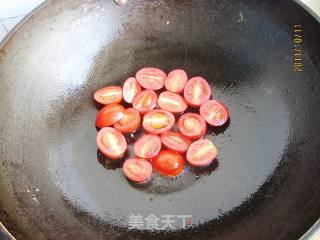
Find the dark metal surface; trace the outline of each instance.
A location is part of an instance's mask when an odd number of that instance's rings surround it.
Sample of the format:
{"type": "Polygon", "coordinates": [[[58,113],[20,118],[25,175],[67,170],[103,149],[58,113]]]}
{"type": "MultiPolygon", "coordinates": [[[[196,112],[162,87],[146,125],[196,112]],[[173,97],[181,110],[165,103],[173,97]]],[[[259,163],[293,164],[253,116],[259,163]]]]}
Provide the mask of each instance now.
{"type": "Polygon", "coordinates": [[[67,1],[57,0],[47,4],[33,15],[2,47],[0,57],[0,219],[17,239],[183,239],[285,239],[298,239],[320,216],[320,166],[319,162],[320,146],[320,97],[319,24],[295,3],[286,1],[128,1],[126,5],[118,6],[111,1],[67,1]],[[215,97],[223,99],[230,108],[231,124],[225,131],[215,132],[210,128],[208,136],[218,147],[220,152],[217,164],[207,171],[199,172],[188,170],[178,179],[169,181],[155,176],[151,184],[143,188],[130,185],[122,175],[121,169],[107,170],[97,160],[94,120],[97,110],[92,100],[93,92],[102,86],[121,83],[140,68],[147,65],[156,66],[168,71],[177,67],[185,68],[190,76],[200,74],[209,80],[215,97]],[[193,215],[193,224],[184,231],[178,223],[176,231],[128,231],[128,219],[131,214],[151,215],[193,215]],[[292,28],[295,23],[303,25],[303,73],[293,72],[293,57],[292,28]]]}

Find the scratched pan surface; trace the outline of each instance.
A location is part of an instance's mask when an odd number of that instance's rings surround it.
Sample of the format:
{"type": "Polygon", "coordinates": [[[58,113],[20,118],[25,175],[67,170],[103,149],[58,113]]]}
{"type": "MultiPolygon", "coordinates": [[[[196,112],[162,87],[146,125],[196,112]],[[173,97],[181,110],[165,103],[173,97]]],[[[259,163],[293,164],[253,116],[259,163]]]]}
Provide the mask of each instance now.
{"type": "Polygon", "coordinates": [[[130,1],[125,5],[119,6],[110,1],[58,0],[47,3],[26,21],[1,48],[0,59],[0,220],[19,239],[193,239],[297,239],[320,217],[320,135],[320,68],[319,53],[320,31],[319,24],[295,2],[283,1],[130,1]],[[151,183],[143,187],[130,185],[122,174],[121,169],[109,170],[104,159],[98,158],[95,142],[96,131],[94,124],[97,107],[92,100],[94,90],[107,85],[120,84],[143,66],[156,66],[168,71],[177,67],[187,69],[189,76],[202,75],[211,83],[214,96],[226,102],[231,111],[231,123],[226,129],[210,130],[207,135],[219,148],[218,162],[204,171],[188,169],[177,180],[167,180],[154,175],[151,183]],[[173,229],[149,231],[145,223],[140,230],[129,230],[133,214],[147,217],[152,214],[163,220],[165,215],[174,215],[173,229]],[[303,70],[297,73],[293,69],[293,27],[296,23],[302,26],[302,43],[303,70]],[[177,215],[191,215],[187,229],[183,229],[182,220],[177,215]]]}

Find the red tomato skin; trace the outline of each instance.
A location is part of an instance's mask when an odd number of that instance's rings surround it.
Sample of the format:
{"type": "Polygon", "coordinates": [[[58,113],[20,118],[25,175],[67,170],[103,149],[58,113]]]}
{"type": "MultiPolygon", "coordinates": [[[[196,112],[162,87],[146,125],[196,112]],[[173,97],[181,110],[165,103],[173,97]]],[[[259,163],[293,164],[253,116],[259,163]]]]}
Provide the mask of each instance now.
{"type": "Polygon", "coordinates": [[[198,167],[205,167],[209,165],[216,159],[217,155],[217,149],[211,141],[207,139],[201,139],[192,143],[188,149],[186,156],[187,161],[192,165],[198,167]],[[202,153],[202,155],[196,156],[194,155],[201,154],[201,150],[202,151],[207,151],[204,153],[202,153]],[[195,159],[195,157],[198,158],[198,160],[195,159]],[[199,158],[203,158],[201,159],[199,160],[199,158]]]}
{"type": "Polygon", "coordinates": [[[115,160],[121,158],[126,150],[127,150],[127,142],[124,136],[118,131],[111,127],[105,127],[101,129],[100,130],[97,135],[96,140],[98,148],[102,154],[111,159],[111,160],[115,160]],[[102,142],[102,138],[103,136],[108,130],[118,137],[121,142],[122,145],[121,152],[117,153],[113,153],[107,150],[107,149],[102,142]]]}
{"type": "Polygon", "coordinates": [[[219,101],[215,100],[208,100],[201,105],[200,110],[200,115],[205,119],[208,124],[215,127],[219,127],[223,125],[228,121],[229,117],[229,113],[228,109],[225,105],[225,104],[219,101]],[[206,111],[208,110],[205,110],[211,106],[218,107],[221,111],[223,114],[223,118],[219,120],[210,119],[206,111]]]}
{"type": "Polygon", "coordinates": [[[167,75],[165,72],[158,68],[150,67],[146,67],[141,69],[136,73],[136,78],[139,83],[143,88],[151,90],[158,90],[164,87],[165,80],[167,76],[167,75]],[[148,76],[152,76],[153,77],[148,77],[148,76]],[[156,77],[156,81],[155,79],[156,77]]]}
{"type": "Polygon", "coordinates": [[[95,100],[97,102],[103,105],[105,105],[113,103],[119,103],[121,102],[123,98],[122,91],[122,87],[118,86],[109,86],[98,90],[95,92],[93,97],[95,100]],[[101,95],[104,93],[115,94],[109,99],[103,99],[103,97],[101,95]]]}
{"type": "Polygon", "coordinates": [[[123,172],[126,177],[130,180],[139,183],[144,183],[151,179],[153,169],[151,163],[148,161],[144,159],[134,158],[132,158],[125,161],[123,167],[123,172]],[[136,166],[137,167],[143,168],[143,171],[141,175],[139,176],[136,174],[132,173],[132,172],[130,169],[130,165],[132,165],[132,164],[136,166]]]}
{"type": "Polygon", "coordinates": [[[142,125],[145,130],[150,133],[155,134],[160,134],[164,132],[169,131],[173,126],[175,122],[175,118],[173,114],[170,112],[163,110],[161,110],[157,109],[147,113],[144,115],[142,125]],[[150,119],[153,114],[163,114],[167,116],[169,121],[167,126],[159,129],[154,128],[151,126],[149,126],[148,119],[150,119]]]}
{"type": "Polygon", "coordinates": [[[111,126],[120,120],[122,116],[124,111],[125,111],[124,107],[118,104],[109,104],[102,108],[98,113],[96,117],[96,127],[98,128],[107,127],[111,126]]]}
{"type": "Polygon", "coordinates": [[[204,102],[210,99],[212,92],[210,85],[208,83],[204,78],[198,76],[190,79],[186,84],[184,90],[184,97],[189,106],[197,108],[198,107],[204,102]],[[191,96],[189,96],[189,92],[193,84],[197,84],[201,83],[207,93],[202,98],[197,101],[193,100],[191,96]]]}
{"type": "Polygon", "coordinates": [[[136,79],[137,78],[131,77],[127,79],[126,79],[123,86],[123,98],[127,103],[131,104],[135,96],[142,91],[142,89],[140,85],[136,79]]]}
{"type": "Polygon", "coordinates": [[[136,131],[140,126],[141,122],[141,118],[140,114],[136,109],[132,108],[129,108],[125,110],[123,114],[124,114],[123,118],[114,124],[114,128],[119,131],[123,133],[131,133],[136,131]],[[126,117],[126,114],[130,114],[134,115],[132,117],[133,119],[126,125],[125,126],[121,125],[122,120],[126,117]]]}
{"type": "Polygon", "coordinates": [[[179,132],[167,131],[169,132],[162,133],[161,136],[161,140],[163,145],[168,148],[174,151],[181,153],[185,153],[191,143],[191,140],[180,133],[179,132]],[[175,143],[174,137],[177,139],[178,143],[175,143]],[[169,138],[172,137],[173,137],[173,139],[169,138]],[[179,145],[178,145],[179,143],[181,144],[179,145]]]}
{"type": "Polygon", "coordinates": [[[207,130],[207,126],[205,121],[201,115],[194,113],[186,113],[181,116],[178,121],[178,127],[181,134],[186,137],[193,140],[198,139],[204,136],[207,130]],[[196,119],[199,123],[199,133],[191,133],[183,126],[184,124],[184,122],[188,117],[196,119]]]}
{"type": "Polygon", "coordinates": [[[184,98],[180,95],[176,93],[173,93],[169,91],[163,91],[159,96],[158,101],[158,105],[161,109],[166,110],[173,113],[181,113],[185,111],[188,107],[188,106],[184,98]]]}
{"type": "Polygon", "coordinates": [[[144,90],[142,91],[134,97],[132,104],[133,108],[134,108],[140,112],[143,115],[149,111],[153,110],[156,107],[158,98],[156,93],[152,90],[144,90]],[[146,101],[149,96],[151,98],[150,103],[148,106],[142,106],[141,99],[142,98],[147,98],[145,99],[146,101]]]}
{"type": "Polygon", "coordinates": [[[154,134],[143,134],[134,144],[134,151],[135,155],[141,158],[148,159],[150,159],[154,157],[160,152],[162,144],[161,145],[161,140],[159,136],[154,134]],[[150,148],[145,150],[147,151],[147,150],[151,149],[152,152],[144,152],[140,149],[142,148],[146,148],[146,147],[150,148]]]}
{"type": "Polygon", "coordinates": [[[165,86],[168,91],[176,93],[182,93],[187,82],[188,78],[187,74],[184,70],[180,69],[174,69],[176,70],[172,70],[168,75],[165,82],[165,86]],[[177,76],[180,79],[176,79],[177,76]]]}
{"type": "Polygon", "coordinates": [[[183,156],[178,153],[171,150],[162,150],[156,157],[151,160],[151,163],[155,171],[164,176],[173,177],[180,175],[184,168],[185,162],[183,156]]]}

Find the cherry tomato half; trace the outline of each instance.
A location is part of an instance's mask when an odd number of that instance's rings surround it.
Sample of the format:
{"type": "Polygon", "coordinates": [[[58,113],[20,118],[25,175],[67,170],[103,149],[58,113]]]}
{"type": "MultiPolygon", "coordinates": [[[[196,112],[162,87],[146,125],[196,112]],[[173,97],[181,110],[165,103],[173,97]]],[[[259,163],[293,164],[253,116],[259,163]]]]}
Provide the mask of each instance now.
{"type": "Polygon", "coordinates": [[[157,95],[154,91],[150,90],[144,90],[135,96],[132,103],[133,107],[134,108],[140,112],[142,114],[154,109],[156,107],[157,101],[157,95]]]}
{"type": "Polygon", "coordinates": [[[186,156],[187,160],[190,164],[195,166],[204,167],[209,165],[216,159],[217,153],[217,149],[211,141],[207,139],[201,139],[192,143],[188,149],[186,156]]]}
{"type": "Polygon", "coordinates": [[[94,94],[94,99],[99,103],[105,105],[113,103],[119,103],[121,102],[123,97],[122,92],[122,87],[116,86],[110,86],[97,90],[94,94]]]}
{"type": "Polygon", "coordinates": [[[119,131],[123,133],[130,133],[135,131],[139,128],[141,121],[141,117],[139,112],[133,108],[128,108],[123,112],[123,116],[122,117],[118,122],[114,124],[114,128],[119,131]]]}
{"type": "Polygon", "coordinates": [[[225,124],[229,118],[228,108],[222,103],[216,100],[208,100],[202,104],[200,108],[200,112],[201,116],[205,119],[207,123],[211,125],[216,127],[221,126],[225,124]]]}
{"type": "Polygon", "coordinates": [[[161,148],[161,140],[159,136],[152,134],[145,134],[136,141],[134,145],[134,152],[138,157],[142,158],[149,159],[157,155],[159,152],[161,148]]]}
{"type": "Polygon", "coordinates": [[[158,90],[164,87],[165,80],[167,76],[167,75],[165,72],[158,68],[148,67],[144,67],[146,68],[143,68],[136,73],[136,78],[139,83],[143,88],[153,90],[158,90]]]}
{"type": "Polygon", "coordinates": [[[97,145],[100,151],[107,157],[111,159],[117,159],[122,157],[127,148],[127,143],[125,137],[118,131],[113,128],[109,127],[104,127],[98,132],[96,140],[97,140],[97,145]]]}
{"type": "Polygon", "coordinates": [[[150,112],[149,112],[143,117],[143,121],[142,125],[145,130],[151,133],[158,134],[165,132],[171,129],[175,123],[175,119],[172,113],[169,112],[164,110],[154,110],[150,112]]]}
{"type": "Polygon", "coordinates": [[[151,177],[153,169],[151,163],[144,159],[133,158],[125,161],[123,167],[123,171],[125,176],[132,181],[140,183],[143,183],[149,180],[151,177]]]}
{"type": "Polygon", "coordinates": [[[120,120],[123,116],[124,111],[125,111],[124,107],[118,104],[111,104],[102,108],[98,113],[96,119],[96,127],[100,128],[104,127],[108,127],[114,124],[120,120]]]}
{"type": "Polygon", "coordinates": [[[194,113],[186,113],[179,118],[178,123],[178,127],[181,134],[189,138],[190,139],[197,139],[203,136],[205,133],[207,129],[206,123],[202,116],[201,115],[194,113]]]}
{"type": "Polygon", "coordinates": [[[166,176],[177,176],[183,171],[184,167],[184,158],[179,154],[173,151],[169,150],[162,150],[156,157],[151,160],[151,164],[152,164],[154,170],[160,174],[166,176]]]}
{"type": "Polygon", "coordinates": [[[211,88],[207,81],[204,78],[200,77],[194,77],[187,82],[185,87],[184,90],[184,96],[186,101],[190,106],[194,107],[198,107],[205,101],[210,99],[212,92],[211,93],[211,88]]]}
{"type": "Polygon", "coordinates": [[[130,77],[124,82],[123,89],[123,99],[128,103],[132,103],[133,100],[136,95],[140,92],[141,92],[141,87],[137,81],[134,77],[130,77]]]}
{"type": "Polygon", "coordinates": [[[179,93],[183,92],[185,85],[188,79],[187,75],[185,71],[181,69],[175,69],[169,73],[165,81],[165,86],[167,90],[172,92],[179,93]]]}
{"type": "Polygon", "coordinates": [[[191,143],[190,139],[187,138],[178,132],[169,131],[162,134],[161,137],[162,144],[166,146],[168,148],[175,151],[183,153],[187,151],[188,148],[191,143]]]}
{"type": "Polygon", "coordinates": [[[174,113],[180,113],[185,111],[188,107],[188,106],[186,102],[183,97],[178,94],[170,92],[171,91],[163,91],[159,96],[158,100],[158,104],[160,108],[168,111],[174,113]]]}

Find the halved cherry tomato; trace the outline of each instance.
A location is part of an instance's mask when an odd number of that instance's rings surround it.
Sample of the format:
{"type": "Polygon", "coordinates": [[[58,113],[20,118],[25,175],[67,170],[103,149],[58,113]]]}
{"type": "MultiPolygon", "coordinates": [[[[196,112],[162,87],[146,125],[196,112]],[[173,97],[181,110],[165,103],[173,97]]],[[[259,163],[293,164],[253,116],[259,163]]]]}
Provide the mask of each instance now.
{"type": "Polygon", "coordinates": [[[217,149],[211,141],[207,139],[201,139],[192,143],[188,149],[186,156],[188,162],[192,165],[201,167],[202,166],[207,166],[211,164],[216,158],[217,154],[217,149]]]}
{"type": "Polygon", "coordinates": [[[130,133],[135,131],[139,128],[141,121],[141,117],[139,112],[133,108],[128,108],[123,112],[123,116],[118,122],[114,124],[114,128],[119,131],[125,133],[130,133]]]}
{"type": "Polygon", "coordinates": [[[135,182],[142,183],[148,181],[151,177],[153,169],[151,163],[148,161],[144,159],[133,158],[125,161],[123,167],[123,171],[125,176],[129,179],[135,182]]]}
{"type": "Polygon", "coordinates": [[[186,113],[179,118],[178,123],[178,127],[181,134],[191,139],[197,139],[203,136],[207,130],[206,123],[202,116],[198,114],[194,113],[186,113]]]}
{"type": "Polygon", "coordinates": [[[102,108],[98,113],[96,119],[96,127],[100,128],[104,127],[108,127],[114,124],[120,120],[123,116],[124,111],[125,111],[124,107],[118,104],[111,104],[102,108]]]}
{"type": "Polygon", "coordinates": [[[202,104],[200,108],[200,112],[201,116],[205,119],[207,123],[211,125],[216,127],[221,126],[226,123],[229,118],[228,108],[222,103],[216,100],[208,100],[202,104]]]}
{"type": "Polygon", "coordinates": [[[94,94],[94,99],[99,103],[105,105],[113,103],[119,103],[121,102],[123,97],[122,92],[122,87],[116,86],[110,86],[97,90],[94,94]]]}
{"type": "Polygon", "coordinates": [[[189,80],[186,84],[186,85],[184,89],[184,96],[186,101],[190,106],[194,107],[198,107],[205,101],[210,99],[211,95],[212,94],[210,85],[208,83],[204,78],[200,77],[194,77],[189,80]]]}
{"type": "Polygon", "coordinates": [[[136,141],[134,145],[134,152],[138,157],[142,158],[149,159],[157,155],[159,152],[161,148],[161,140],[159,136],[152,134],[145,134],[136,141]]]}
{"type": "Polygon", "coordinates": [[[178,132],[169,131],[162,134],[161,137],[162,144],[166,146],[168,148],[175,151],[180,152],[182,153],[187,151],[188,148],[191,143],[190,139],[187,138],[178,132]]]}
{"type": "Polygon", "coordinates": [[[156,107],[157,101],[157,95],[154,91],[150,90],[144,90],[135,96],[132,103],[133,107],[134,108],[140,112],[142,114],[154,109],[156,107]]]}
{"type": "Polygon", "coordinates": [[[186,102],[183,97],[178,94],[170,92],[171,91],[163,91],[159,96],[158,100],[158,104],[160,108],[168,111],[174,113],[180,113],[185,111],[188,107],[188,106],[186,102]]]}
{"type": "Polygon", "coordinates": [[[96,140],[97,140],[97,145],[100,151],[106,156],[111,159],[115,159],[120,158],[122,157],[127,148],[127,143],[125,137],[118,131],[113,128],[109,127],[104,127],[98,132],[96,140]]]}
{"type": "Polygon", "coordinates": [[[184,167],[184,158],[179,154],[173,151],[169,150],[162,150],[156,157],[151,160],[151,163],[155,171],[162,175],[169,176],[177,176],[183,171],[184,167]]]}
{"type": "Polygon", "coordinates": [[[183,92],[185,85],[188,79],[187,75],[185,71],[181,69],[175,69],[169,73],[165,81],[165,86],[167,90],[172,92],[179,93],[183,92]]]}
{"type": "Polygon", "coordinates": [[[145,130],[151,133],[158,134],[165,132],[171,129],[175,123],[175,119],[172,113],[169,112],[164,110],[154,110],[150,112],[149,112],[143,117],[143,121],[142,125],[145,130]]]}
{"type": "Polygon", "coordinates": [[[146,68],[143,68],[136,73],[136,78],[139,83],[143,88],[153,90],[158,90],[164,87],[165,80],[167,76],[167,75],[165,72],[158,68],[148,67],[144,67],[146,68]]]}
{"type": "Polygon", "coordinates": [[[132,103],[133,100],[136,95],[140,92],[141,92],[141,87],[137,81],[134,77],[130,77],[124,82],[123,89],[123,99],[128,103],[132,103]]]}

